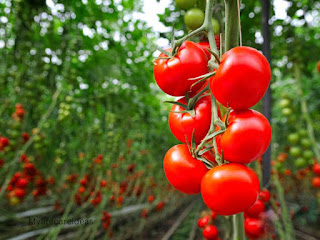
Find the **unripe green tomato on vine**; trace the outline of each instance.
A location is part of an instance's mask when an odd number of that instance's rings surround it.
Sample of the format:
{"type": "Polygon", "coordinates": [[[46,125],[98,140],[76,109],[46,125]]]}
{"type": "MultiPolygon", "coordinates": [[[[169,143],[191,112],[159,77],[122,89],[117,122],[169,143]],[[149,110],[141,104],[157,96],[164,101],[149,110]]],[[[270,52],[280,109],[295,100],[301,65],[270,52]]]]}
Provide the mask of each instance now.
{"type": "Polygon", "coordinates": [[[289,143],[294,144],[295,144],[299,142],[299,138],[300,138],[298,133],[292,133],[288,135],[288,139],[289,143]]]}
{"type": "Polygon", "coordinates": [[[291,147],[289,151],[290,155],[294,156],[292,157],[297,157],[301,156],[302,151],[300,147],[294,146],[295,147],[291,147]]]}
{"type": "Polygon", "coordinates": [[[290,108],[284,108],[283,107],[282,112],[283,115],[288,117],[289,116],[293,113],[292,109],[290,108]]]}
{"type": "Polygon", "coordinates": [[[285,98],[284,98],[280,100],[279,104],[281,108],[285,108],[290,106],[291,102],[289,99],[285,98]]]}
{"type": "Polygon", "coordinates": [[[308,163],[305,159],[300,157],[301,158],[297,158],[295,161],[295,166],[298,168],[302,168],[306,167],[308,163]]]}
{"type": "Polygon", "coordinates": [[[309,159],[313,157],[313,151],[311,150],[307,150],[303,151],[303,154],[302,154],[305,159],[309,159]]]}
{"type": "Polygon", "coordinates": [[[187,10],[197,5],[197,0],[176,0],[176,2],[175,0],[176,4],[180,9],[187,10]]]}
{"type": "Polygon", "coordinates": [[[214,18],[212,18],[212,22],[214,34],[216,35],[220,33],[220,26],[218,20],[214,18]]]}
{"type": "Polygon", "coordinates": [[[300,131],[298,132],[301,138],[302,137],[307,137],[308,133],[307,130],[303,129],[300,129],[302,130],[298,130],[300,131]]]}
{"type": "Polygon", "coordinates": [[[200,9],[196,8],[191,8],[193,9],[188,10],[185,15],[184,18],[184,22],[188,29],[189,28],[190,30],[194,30],[200,27],[203,23],[205,16],[204,12],[200,9]]]}
{"type": "Polygon", "coordinates": [[[311,147],[312,143],[311,142],[308,138],[304,138],[302,139],[301,140],[301,145],[306,148],[307,148],[311,147]]]}

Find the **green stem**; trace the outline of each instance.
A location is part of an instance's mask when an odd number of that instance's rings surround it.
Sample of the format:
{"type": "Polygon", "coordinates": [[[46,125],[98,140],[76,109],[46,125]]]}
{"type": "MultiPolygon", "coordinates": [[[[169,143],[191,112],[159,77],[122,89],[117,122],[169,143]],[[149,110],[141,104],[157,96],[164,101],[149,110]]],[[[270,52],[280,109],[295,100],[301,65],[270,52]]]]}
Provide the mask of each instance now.
{"type": "Polygon", "coordinates": [[[225,20],[226,18],[225,25],[225,51],[227,51],[234,47],[239,46],[239,30],[238,17],[237,0],[225,0],[225,20]]]}
{"type": "Polygon", "coordinates": [[[233,240],[244,240],[246,239],[244,229],[244,218],[243,213],[238,213],[240,214],[233,215],[233,240]]]}
{"type": "Polygon", "coordinates": [[[304,96],[302,88],[301,77],[301,71],[300,66],[302,66],[298,63],[294,63],[294,72],[297,85],[297,88],[298,94],[301,100],[301,107],[302,115],[305,120],[307,126],[307,130],[309,135],[309,137],[312,143],[313,150],[316,156],[318,163],[320,160],[320,153],[317,142],[315,138],[314,131],[312,123],[312,119],[308,110],[307,103],[304,96]]]}

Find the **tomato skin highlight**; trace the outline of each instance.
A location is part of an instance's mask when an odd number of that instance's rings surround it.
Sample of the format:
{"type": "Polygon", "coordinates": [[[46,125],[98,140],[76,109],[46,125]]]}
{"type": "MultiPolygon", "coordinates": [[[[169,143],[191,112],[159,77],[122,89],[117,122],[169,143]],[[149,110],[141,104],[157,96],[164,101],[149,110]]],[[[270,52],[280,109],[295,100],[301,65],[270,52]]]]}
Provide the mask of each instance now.
{"type": "Polygon", "coordinates": [[[226,52],[222,57],[222,59],[214,77],[211,78],[210,85],[212,92],[215,97],[222,105],[236,109],[246,109],[251,107],[258,103],[265,93],[270,83],[271,75],[271,70],[267,60],[260,52],[253,48],[252,47],[241,47],[236,47],[226,52]]]}
{"type": "Polygon", "coordinates": [[[253,170],[241,164],[233,163],[216,166],[206,173],[202,180],[201,187],[201,191],[204,202],[210,209],[220,215],[231,215],[243,212],[253,205],[256,200],[257,200],[260,188],[259,179],[253,170]]]}
{"type": "MultiPolygon", "coordinates": [[[[154,76],[157,83],[161,90],[168,94],[172,96],[185,96],[186,92],[191,91],[191,85],[199,80],[189,80],[190,78],[194,78],[207,73],[208,72],[207,61],[208,61],[205,53],[203,49],[197,44],[193,42],[189,41],[185,41],[181,46],[177,54],[173,57],[169,59],[156,59],[154,67],[154,76]]],[[[201,88],[204,82],[195,85],[192,89],[194,91],[201,88]]],[[[167,57],[165,54],[161,53],[159,57],[167,57]]]]}
{"type": "MultiPolygon", "coordinates": [[[[216,140],[219,152],[223,152],[225,160],[229,161],[229,162],[246,164],[256,160],[266,151],[271,141],[272,132],[270,124],[266,118],[260,113],[254,110],[248,109],[246,110],[231,111],[229,115],[228,121],[228,125],[226,131],[222,134],[217,136],[216,140]]],[[[222,120],[225,121],[226,116],[224,116],[222,120]]]]}
{"type": "MultiPolygon", "coordinates": [[[[182,192],[188,194],[196,194],[200,193],[201,181],[203,177],[208,171],[204,163],[197,159],[193,158],[186,144],[179,144],[181,145],[176,145],[169,149],[164,158],[163,166],[164,168],[165,174],[168,180],[173,187],[182,192]]],[[[210,160],[214,162],[213,154],[211,155],[208,154],[204,156],[210,160]]]]}
{"type": "MultiPolygon", "coordinates": [[[[177,105],[173,105],[169,114],[169,118],[168,120],[171,131],[176,138],[181,142],[186,143],[186,136],[189,143],[191,143],[193,130],[196,144],[199,144],[206,135],[210,127],[211,121],[211,108],[212,104],[210,96],[206,96],[198,100],[194,108],[195,112],[195,116],[193,117],[188,113],[177,113],[173,111],[182,111],[184,110],[181,106],[177,105]]],[[[182,98],[177,101],[184,104],[188,104],[187,103],[185,98],[182,98]]]]}

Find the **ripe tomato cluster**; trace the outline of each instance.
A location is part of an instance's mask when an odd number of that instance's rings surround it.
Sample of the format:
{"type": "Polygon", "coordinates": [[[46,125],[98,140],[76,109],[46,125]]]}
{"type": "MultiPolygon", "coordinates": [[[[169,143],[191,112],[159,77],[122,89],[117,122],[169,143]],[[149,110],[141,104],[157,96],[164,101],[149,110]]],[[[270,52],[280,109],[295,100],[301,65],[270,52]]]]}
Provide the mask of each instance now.
{"type": "Polygon", "coordinates": [[[174,136],[183,143],[172,147],[165,155],[163,164],[166,177],[173,187],[186,194],[197,194],[201,192],[204,201],[209,208],[220,215],[231,215],[246,211],[257,200],[260,189],[260,183],[254,171],[244,165],[254,161],[261,157],[267,149],[271,140],[271,127],[267,119],[260,113],[249,108],[253,106],[262,98],[270,83],[271,73],[269,64],[265,57],[258,51],[249,47],[236,47],[226,52],[220,61],[217,69],[213,70],[212,77],[207,81],[198,80],[209,73],[207,55],[200,45],[186,40],[171,57],[162,52],[154,64],[154,77],[159,87],[166,93],[172,96],[181,97],[174,104],[169,115],[169,126],[174,136]],[[227,109],[227,113],[221,118],[219,109],[215,100],[227,109]]]}
{"type": "Polygon", "coordinates": [[[209,214],[207,211],[203,211],[201,214],[201,216],[198,220],[198,227],[203,229],[203,230],[202,234],[205,239],[210,240],[220,240],[219,236],[219,232],[217,228],[214,224],[215,219],[217,218],[217,214],[216,213],[212,211],[209,214]]]}
{"type": "Polygon", "coordinates": [[[259,199],[248,209],[245,212],[245,226],[244,224],[246,236],[251,240],[263,238],[266,233],[271,231],[267,231],[267,224],[265,214],[266,210],[265,205],[266,204],[270,201],[270,195],[269,191],[266,189],[259,192],[259,199]]]}

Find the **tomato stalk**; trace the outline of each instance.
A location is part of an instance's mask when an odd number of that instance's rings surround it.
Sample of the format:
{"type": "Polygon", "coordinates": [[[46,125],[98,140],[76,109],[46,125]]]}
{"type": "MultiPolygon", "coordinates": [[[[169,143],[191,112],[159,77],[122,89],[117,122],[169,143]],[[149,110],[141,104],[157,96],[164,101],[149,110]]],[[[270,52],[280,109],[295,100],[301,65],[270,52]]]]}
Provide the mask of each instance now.
{"type": "Polygon", "coordinates": [[[244,222],[244,218],[243,213],[238,213],[240,214],[233,215],[233,240],[245,240],[246,238],[245,239],[244,222]]]}
{"type": "Polygon", "coordinates": [[[237,46],[239,46],[239,28],[238,19],[239,21],[238,15],[238,11],[237,0],[225,0],[225,20],[226,18],[225,25],[225,51],[227,51],[237,46]]]}
{"type": "MultiPolygon", "coordinates": [[[[240,18],[239,16],[238,1],[236,0],[225,0],[225,20],[226,18],[225,25],[225,51],[227,51],[237,46],[239,46],[239,27],[240,23],[239,22],[240,18]]],[[[238,213],[240,214],[233,215],[233,240],[244,240],[246,239],[244,229],[244,218],[243,213],[238,213]]]]}
{"type": "Polygon", "coordinates": [[[294,72],[295,78],[297,85],[297,90],[301,100],[300,102],[301,106],[302,115],[305,120],[307,127],[308,134],[311,141],[312,142],[313,150],[316,156],[318,163],[320,160],[320,152],[315,138],[314,131],[312,124],[312,120],[308,110],[307,103],[304,96],[303,97],[303,93],[301,81],[301,73],[300,64],[298,63],[294,63],[294,72]]]}

